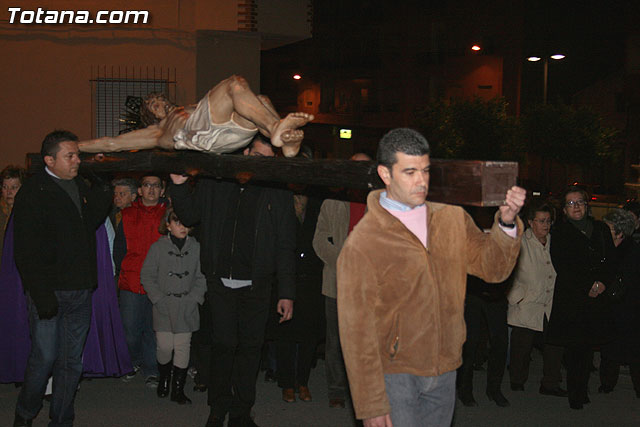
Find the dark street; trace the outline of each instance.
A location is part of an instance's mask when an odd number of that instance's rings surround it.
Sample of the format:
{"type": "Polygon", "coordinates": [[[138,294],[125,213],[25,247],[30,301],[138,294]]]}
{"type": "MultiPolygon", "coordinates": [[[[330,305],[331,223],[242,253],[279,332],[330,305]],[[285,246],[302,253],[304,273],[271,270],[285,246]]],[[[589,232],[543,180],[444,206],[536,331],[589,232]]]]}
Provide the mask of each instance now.
{"type": "MultiPolygon", "coordinates": [[[[599,382],[597,372],[592,374],[590,382],[590,396],[592,403],[579,411],[569,409],[567,399],[540,395],[538,391],[538,382],[541,375],[541,355],[534,351],[529,381],[525,386],[525,392],[512,392],[508,385],[508,376],[504,379],[502,390],[511,403],[511,407],[499,408],[485,397],[486,371],[475,371],[475,396],[480,406],[472,408],[463,407],[458,400],[452,426],[458,427],[503,426],[640,426],[640,399],[635,397],[627,367],[623,368],[619,382],[614,392],[605,395],[596,393],[599,382]]],[[[118,379],[97,379],[82,382],[76,401],[76,427],[116,426],[121,427],[165,426],[178,427],[204,427],[208,414],[206,394],[192,391],[192,381],[188,378],[187,395],[194,401],[192,406],[180,406],[165,399],[157,398],[154,390],[145,387],[143,379],[138,377],[128,384],[118,379]]],[[[356,425],[352,410],[328,408],[323,363],[319,361],[318,365],[311,373],[310,387],[314,402],[304,403],[299,401],[289,404],[282,401],[280,391],[274,383],[264,383],[262,372],[258,379],[258,396],[254,411],[256,423],[262,427],[346,427],[356,425]]],[[[3,426],[10,426],[18,391],[12,384],[1,384],[0,389],[0,418],[3,426]]],[[[48,403],[44,407],[34,422],[33,427],[46,427],[48,419],[48,403]]]]}

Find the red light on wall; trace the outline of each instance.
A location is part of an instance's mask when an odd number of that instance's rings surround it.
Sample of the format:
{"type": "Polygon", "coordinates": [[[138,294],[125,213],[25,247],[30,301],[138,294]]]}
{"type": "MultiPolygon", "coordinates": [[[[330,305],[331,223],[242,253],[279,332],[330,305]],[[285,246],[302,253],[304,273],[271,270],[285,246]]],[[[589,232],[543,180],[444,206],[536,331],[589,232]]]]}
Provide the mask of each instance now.
{"type": "Polygon", "coordinates": [[[480,51],[481,49],[482,48],[478,45],[473,45],[471,48],[471,50],[476,51],[480,51]]]}

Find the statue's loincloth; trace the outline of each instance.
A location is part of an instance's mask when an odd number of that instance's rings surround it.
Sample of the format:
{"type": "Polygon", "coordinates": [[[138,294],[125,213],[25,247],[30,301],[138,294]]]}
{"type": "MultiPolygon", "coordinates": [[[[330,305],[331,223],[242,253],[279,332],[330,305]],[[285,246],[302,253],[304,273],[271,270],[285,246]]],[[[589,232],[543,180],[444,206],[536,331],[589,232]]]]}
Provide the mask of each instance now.
{"type": "Polygon", "coordinates": [[[174,137],[174,148],[178,150],[195,150],[216,153],[229,153],[235,151],[248,145],[251,141],[257,132],[257,128],[251,129],[244,128],[233,121],[233,117],[225,123],[219,124],[212,123],[208,101],[208,96],[205,96],[198,104],[195,110],[188,118],[184,128],[178,131],[174,137]]]}

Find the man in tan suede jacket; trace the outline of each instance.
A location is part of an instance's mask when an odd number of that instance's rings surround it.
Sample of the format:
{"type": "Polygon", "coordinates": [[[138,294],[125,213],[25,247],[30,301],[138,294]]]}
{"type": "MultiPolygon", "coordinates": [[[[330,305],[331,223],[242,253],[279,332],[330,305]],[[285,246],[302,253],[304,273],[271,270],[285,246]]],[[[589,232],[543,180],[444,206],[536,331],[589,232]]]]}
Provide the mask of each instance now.
{"type": "Polygon", "coordinates": [[[508,190],[490,234],[483,233],[461,207],[425,201],[428,191],[430,162],[428,143],[422,135],[410,129],[394,129],[383,137],[378,146],[378,172],[387,189],[369,193],[367,204],[368,212],[349,236],[338,259],[338,311],[341,341],[356,415],[368,427],[440,426],[450,424],[455,402],[455,371],[461,364],[461,354],[466,332],[463,314],[467,273],[489,282],[501,282],[510,275],[518,256],[523,225],[517,215],[524,203],[526,191],[516,186],[508,190]]]}

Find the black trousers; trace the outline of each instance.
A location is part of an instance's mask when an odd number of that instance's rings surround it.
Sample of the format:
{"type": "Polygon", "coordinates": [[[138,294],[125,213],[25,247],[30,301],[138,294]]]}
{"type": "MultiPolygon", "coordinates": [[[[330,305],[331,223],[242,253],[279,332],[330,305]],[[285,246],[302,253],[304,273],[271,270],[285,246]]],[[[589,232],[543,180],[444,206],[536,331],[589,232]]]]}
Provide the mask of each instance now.
{"type": "MultiPolygon", "coordinates": [[[[621,356],[625,351],[624,346],[629,344],[619,339],[617,339],[601,346],[600,379],[601,385],[605,388],[613,390],[617,384],[621,365],[621,356]]],[[[640,392],[640,360],[635,359],[629,362],[630,374],[635,391],[640,392]]]]}
{"type": "Polygon", "coordinates": [[[208,301],[208,294],[205,294],[205,304],[198,307],[200,316],[200,330],[193,332],[191,343],[191,365],[196,368],[197,372],[196,376],[194,380],[196,384],[203,384],[210,387],[210,365],[212,341],[211,335],[212,333],[211,329],[212,325],[210,305],[208,301]]]}
{"type": "Polygon", "coordinates": [[[591,349],[591,345],[587,343],[577,343],[567,346],[565,355],[567,368],[567,384],[568,398],[570,403],[585,403],[588,397],[588,384],[592,362],[593,355],[591,349]]]}
{"type": "Polygon", "coordinates": [[[347,376],[340,342],[336,298],[325,297],[326,334],[325,349],[325,363],[326,377],[328,389],[328,399],[345,399],[349,391],[347,376]]]}
{"type": "Polygon", "coordinates": [[[316,341],[299,342],[284,340],[278,340],[276,344],[277,354],[277,373],[278,385],[282,388],[296,388],[296,386],[307,386],[313,361],[315,355],[316,341]]]}
{"type": "Polygon", "coordinates": [[[263,284],[237,289],[227,288],[219,280],[208,284],[209,300],[212,318],[212,351],[210,369],[211,376],[208,401],[214,415],[223,418],[229,413],[230,417],[248,416],[255,401],[256,391],[256,382],[270,301],[270,286],[263,284]]]}
{"type": "MultiPolygon", "coordinates": [[[[541,346],[543,350],[543,377],[541,381],[542,386],[548,389],[553,389],[558,387],[562,380],[561,371],[562,360],[565,348],[548,344],[544,344],[544,333],[540,331],[535,331],[531,329],[513,326],[511,334],[511,339],[510,343],[511,347],[509,369],[511,383],[524,385],[528,379],[531,353],[534,346],[537,345],[541,346]]],[[[545,317],[545,329],[547,323],[545,317]]]]}
{"type": "Polygon", "coordinates": [[[462,391],[470,392],[473,388],[473,366],[478,347],[482,342],[482,335],[485,327],[488,331],[490,351],[489,351],[487,375],[487,391],[496,391],[500,389],[505,369],[508,344],[507,311],[507,303],[506,298],[495,301],[488,301],[480,297],[468,293],[465,300],[465,319],[467,330],[467,339],[463,347],[463,364],[460,369],[458,385],[462,391]]]}

